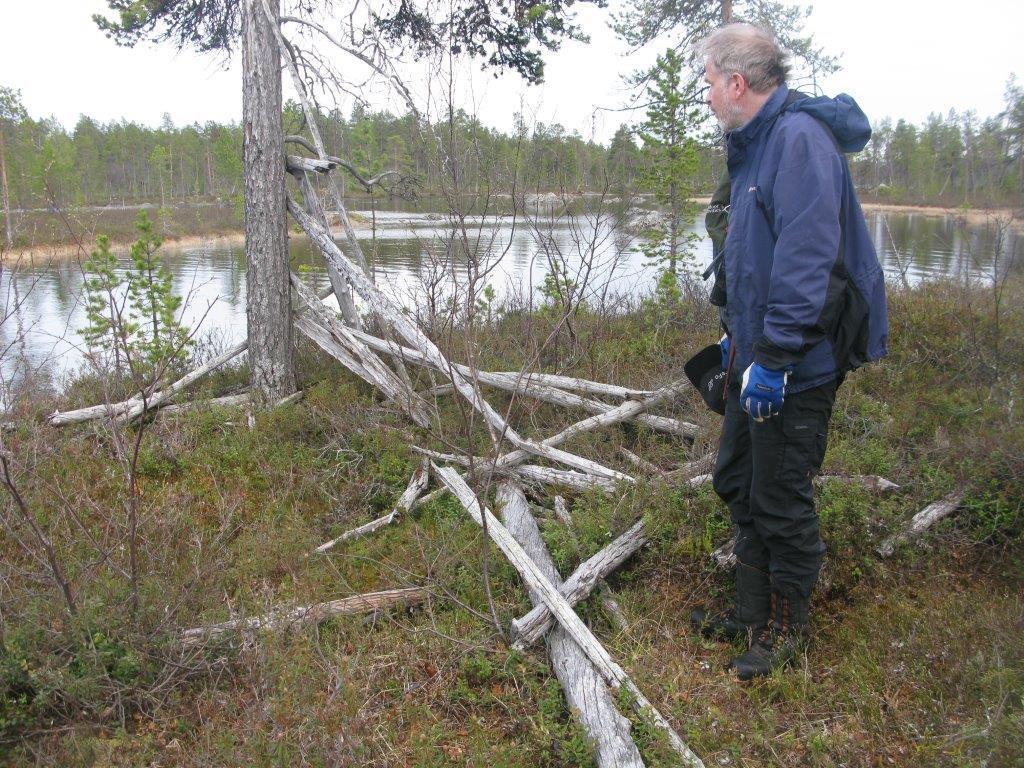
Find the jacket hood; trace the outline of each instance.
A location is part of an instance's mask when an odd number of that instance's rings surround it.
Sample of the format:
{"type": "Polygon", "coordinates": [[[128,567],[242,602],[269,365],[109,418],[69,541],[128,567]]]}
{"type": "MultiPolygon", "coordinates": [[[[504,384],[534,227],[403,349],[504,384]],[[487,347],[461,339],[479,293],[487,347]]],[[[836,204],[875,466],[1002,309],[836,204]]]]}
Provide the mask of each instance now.
{"type": "Polygon", "coordinates": [[[825,125],[830,129],[840,148],[845,153],[861,151],[866,145],[871,136],[871,127],[867,117],[853,98],[846,94],[840,94],[834,98],[822,96],[799,99],[788,106],[788,110],[805,112],[825,125]]]}

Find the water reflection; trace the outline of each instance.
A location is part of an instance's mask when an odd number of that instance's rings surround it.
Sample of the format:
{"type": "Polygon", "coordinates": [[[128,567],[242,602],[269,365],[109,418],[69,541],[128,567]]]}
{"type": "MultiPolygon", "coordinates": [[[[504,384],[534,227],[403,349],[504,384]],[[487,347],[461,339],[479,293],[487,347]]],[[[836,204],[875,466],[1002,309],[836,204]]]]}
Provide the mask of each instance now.
{"type": "MultiPolygon", "coordinates": [[[[469,277],[470,253],[481,254],[477,288],[490,284],[499,302],[513,294],[529,301],[557,260],[571,280],[588,283],[594,303],[611,296],[639,296],[651,291],[655,272],[636,249],[638,242],[607,216],[575,220],[549,218],[538,224],[500,213],[477,214],[455,229],[443,216],[431,211],[427,201],[414,206],[385,206],[362,214],[376,223],[375,231],[360,231],[362,246],[372,263],[378,285],[410,309],[444,304],[469,277]]],[[[27,370],[42,369],[57,378],[81,365],[83,344],[78,330],[86,324],[82,293],[83,273],[77,261],[28,267],[15,273],[6,268],[0,277],[0,293],[9,308],[18,305],[20,309],[0,325],[0,370],[7,381],[27,370]]],[[[936,276],[985,278],[1015,258],[1020,264],[1021,238],[1011,233],[999,241],[992,227],[963,228],[953,219],[910,214],[868,213],[868,225],[887,276],[896,280],[902,270],[911,284],[936,276]]],[[[245,338],[246,291],[244,253],[240,244],[215,243],[163,251],[178,294],[188,297],[184,321],[192,327],[201,321],[201,334],[216,333],[224,344],[245,338]]],[[[305,238],[291,237],[293,264],[317,290],[328,283],[320,259],[305,238]]],[[[695,267],[701,270],[711,259],[710,242],[703,236],[696,247],[695,267]]],[[[689,229],[703,235],[699,219],[689,229]]]]}

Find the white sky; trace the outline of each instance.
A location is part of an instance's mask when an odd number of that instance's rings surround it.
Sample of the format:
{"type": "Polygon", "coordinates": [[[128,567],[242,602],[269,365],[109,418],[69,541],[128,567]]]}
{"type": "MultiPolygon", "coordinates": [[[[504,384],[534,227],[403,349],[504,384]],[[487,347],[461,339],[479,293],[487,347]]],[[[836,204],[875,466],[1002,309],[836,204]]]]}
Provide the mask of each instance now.
{"type": "MultiPolygon", "coordinates": [[[[805,28],[828,52],[841,55],[843,69],[822,86],[827,94],[844,91],[854,96],[874,122],[887,115],[920,123],[930,112],[973,109],[983,118],[1000,112],[1005,82],[1012,71],[1024,79],[1024,4],[1019,0],[980,0],[968,5],[950,0],[819,0],[805,28]]],[[[103,0],[0,0],[0,84],[21,89],[24,104],[32,116],[52,115],[70,129],[83,112],[103,122],[125,118],[155,126],[166,111],[177,124],[241,119],[240,77],[236,65],[224,70],[216,58],[144,43],[135,49],[119,49],[93,26],[90,14],[105,10],[103,0]]],[[[640,117],[634,113],[595,112],[595,107],[618,108],[628,101],[620,76],[651,60],[655,51],[629,55],[607,27],[608,12],[582,6],[577,17],[592,38],[590,45],[571,43],[547,57],[545,85],[526,87],[518,77],[482,75],[474,63],[460,76],[466,111],[476,112],[484,123],[508,131],[515,111],[523,109],[529,119],[558,123],[605,143],[619,124],[640,117]]]]}

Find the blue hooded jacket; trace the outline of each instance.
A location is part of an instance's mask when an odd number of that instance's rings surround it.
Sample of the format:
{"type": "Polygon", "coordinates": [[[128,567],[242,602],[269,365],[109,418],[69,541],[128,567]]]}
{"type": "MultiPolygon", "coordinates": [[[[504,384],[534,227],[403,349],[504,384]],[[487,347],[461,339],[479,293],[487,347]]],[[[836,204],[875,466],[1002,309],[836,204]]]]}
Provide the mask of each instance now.
{"type": "Polygon", "coordinates": [[[780,85],[750,122],[727,136],[731,193],[728,234],[725,241],[726,321],[735,350],[734,369],[737,375],[755,361],[769,370],[792,369],[786,392],[796,392],[818,386],[855,367],[885,356],[888,330],[884,277],[855,192],[844,152],[861,151],[872,134],[867,118],[850,96],[810,98],[780,85]]]}

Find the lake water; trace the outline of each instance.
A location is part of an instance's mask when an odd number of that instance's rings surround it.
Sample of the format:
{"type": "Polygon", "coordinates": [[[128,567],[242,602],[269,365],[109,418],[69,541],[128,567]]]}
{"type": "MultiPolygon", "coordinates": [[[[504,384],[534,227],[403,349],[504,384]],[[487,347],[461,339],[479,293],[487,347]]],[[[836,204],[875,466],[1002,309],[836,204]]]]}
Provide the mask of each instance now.
{"type": "MultiPolygon", "coordinates": [[[[470,269],[466,252],[480,253],[480,266],[488,270],[477,286],[491,285],[497,303],[514,295],[525,301],[534,296],[555,263],[577,284],[587,283],[591,303],[649,294],[656,274],[637,250],[638,240],[615,226],[611,218],[584,217],[573,221],[549,216],[476,216],[455,228],[441,215],[425,211],[422,203],[417,210],[374,210],[375,227],[359,232],[364,251],[371,257],[378,285],[408,307],[423,309],[432,297],[442,302],[453,284],[464,284],[470,269]]],[[[1,273],[0,290],[8,308],[20,307],[0,324],[0,373],[7,382],[31,370],[40,370],[59,379],[82,363],[82,341],[78,331],[85,323],[82,268],[72,261],[1,273]]],[[[882,263],[890,279],[897,280],[902,269],[911,284],[939,276],[990,278],[996,246],[993,232],[981,226],[964,231],[952,218],[927,217],[919,214],[868,213],[867,218],[882,263]]],[[[162,249],[174,277],[174,291],[186,297],[185,322],[191,326],[201,322],[198,335],[214,335],[224,345],[245,338],[246,285],[244,255],[241,245],[211,242],[205,245],[162,249]]],[[[328,284],[321,260],[304,238],[291,238],[294,261],[309,283],[319,288],[328,284]]],[[[690,229],[699,236],[693,266],[700,271],[711,261],[711,243],[703,234],[702,217],[690,229]]],[[[1023,238],[1011,234],[1002,244],[999,264],[1008,263],[1012,255],[1020,265],[1023,238]]]]}

